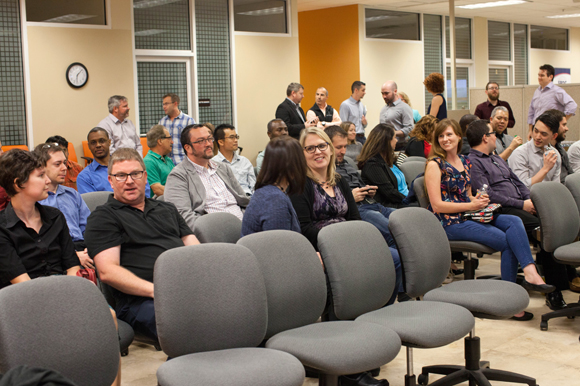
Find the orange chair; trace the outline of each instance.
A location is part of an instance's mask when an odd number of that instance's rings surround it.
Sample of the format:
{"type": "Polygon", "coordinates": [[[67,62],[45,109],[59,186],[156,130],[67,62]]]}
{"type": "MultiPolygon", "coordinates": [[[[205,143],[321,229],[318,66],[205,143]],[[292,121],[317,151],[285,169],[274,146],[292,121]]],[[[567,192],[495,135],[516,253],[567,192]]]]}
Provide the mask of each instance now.
{"type": "Polygon", "coordinates": [[[73,162],[78,163],[78,160],[74,146],[70,141],[68,144],[68,159],[73,162]]]}
{"type": "Polygon", "coordinates": [[[13,149],[19,149],[23,150],[28,151],[29,149],[27,145],[5,145],[7,146],[2,146],[2,150],[5,152],[6,152],[13,149]]]}
{"type": "Polygon", "coordinates": [[[93,157],[92,153],[89,148],[88,143],[88,141],[84,140],[86,141],[82,141],[83,152],[84,156],[82,157],[85,161],[85,167],[93,161],[93,157]]]}
{"type": "Polygon", "coordinates": [[[145,157],[149,150],[149,148],[147,144],[147,139],[146,137],[142,137],[140,138],[143,149],[143,157],[145,157]]]}

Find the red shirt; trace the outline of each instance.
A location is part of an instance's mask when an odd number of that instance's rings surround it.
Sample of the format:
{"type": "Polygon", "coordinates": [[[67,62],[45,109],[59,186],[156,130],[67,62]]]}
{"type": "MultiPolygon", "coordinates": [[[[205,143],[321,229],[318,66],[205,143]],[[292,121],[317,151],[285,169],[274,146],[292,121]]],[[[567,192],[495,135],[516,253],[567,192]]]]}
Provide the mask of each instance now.
{"type": "Polygon", "coordinates": [[[84,169],[77,163],[69,160],[68,159],[66,164],[67,168],[67,173],[65,177],[65,181],[63,185],[74,189],[77,190],[77,182],[76,184],[78,174],[84,169]]]}
{"type": "Polygon", "coordinates": [[[4,189],[5,188],[0,187],[0,210],[4,210],[9,202],[10,202],[10,198],[4,189]]]}
{"type": "Polygon", "coordinates": [[[425,158],[429,158],[429,154],[431,150],[432,145],[429,142],[425,141],[424,142],[424,150],[425,158]]]}

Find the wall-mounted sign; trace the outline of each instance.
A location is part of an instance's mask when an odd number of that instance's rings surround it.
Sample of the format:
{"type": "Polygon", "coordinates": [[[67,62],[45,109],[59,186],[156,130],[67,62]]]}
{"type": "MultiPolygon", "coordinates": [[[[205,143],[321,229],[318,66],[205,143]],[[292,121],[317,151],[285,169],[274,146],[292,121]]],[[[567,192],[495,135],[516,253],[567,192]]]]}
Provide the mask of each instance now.
{"type": "Polygon", "coordinates": [[[208,99],[199,99],[199,107],[210,107],[211,105],[209,97],[208,99]]]}
{"type": "Polygon", "coordinates": [[[571,80],[571,72],[570,68],[555,68],[555,75],[553,81],[554,84],[561,84],[572,83],[571,80]]]}

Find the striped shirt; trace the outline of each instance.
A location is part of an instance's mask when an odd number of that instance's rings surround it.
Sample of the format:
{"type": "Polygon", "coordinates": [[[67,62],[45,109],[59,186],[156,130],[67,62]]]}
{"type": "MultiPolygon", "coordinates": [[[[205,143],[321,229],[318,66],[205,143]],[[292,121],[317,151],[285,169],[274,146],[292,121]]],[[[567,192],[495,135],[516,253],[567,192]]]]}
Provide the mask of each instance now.
{"type": "Polygon", "coordinates": [[[550,109],[555,109],[560,111],[567,115],[574,115],[577,108],[576,102],[560,87],[550,82],[543,90],[541,86],[536,89],[529,107],[528,118],[528,124],[535,124],[536,119],[544,112],[550,109]]]}
{"type": "Polygon", "coordinates": [[[228,189],[225,183],[217,173],[217,164],[213,161],[209,159],[208,168],[199,165],[187,158],[194,166],[206,190],[205,207],[205,211],[208,213],[221,212],[228,212],[243,220],[243,214],[234,196],[228,189]]]}
{"type": "Polygon", "coordinates": [[[163,117],[159,122],[159,124],[164,126],[168,130],[173,141],[173,145],[172,150],[169,156],[173,160],[174,165],[178,165],[185,157],[185,156],[181,142],[181,133],[183,129],[187,126],[195,124],[194,119],[180,111],[180,113],[173,121],[167,116],[163,117]]]}

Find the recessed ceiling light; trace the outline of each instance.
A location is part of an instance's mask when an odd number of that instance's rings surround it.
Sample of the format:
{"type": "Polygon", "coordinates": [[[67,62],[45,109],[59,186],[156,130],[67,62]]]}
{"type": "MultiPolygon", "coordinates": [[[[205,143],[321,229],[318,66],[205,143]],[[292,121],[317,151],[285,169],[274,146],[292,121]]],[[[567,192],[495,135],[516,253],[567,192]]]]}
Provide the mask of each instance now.
{"type": "Polygon", "coordinates": [[[490,2],[471,4],[459,6],[456,7],[458,8],[469,9],[474,9],[494,7],[503,6],[515,5],[527,3],[531,2],[532,1],[524,0],[504,0],[502,1],[490,2]]]}
{"type": "Polygon", "coordinates": [[[67,23],[85,19],[96,17],[96,15],[91,15],[71,14],[67,14],[69,15],[65,15],[45,20],[43,21],[46,22],[63,23],[67,23]]]}
{"type": "Polygon", "coordinates": [[[256,10],[243,12],[237,12],[237,14],[249,16],[264,16],[271,15],[280,14],[284,13],[284,8],[285,7],[281,6],[280,7],[276,7],[263,9],[256,10]]]}
{"type": "Polygon", "coordinates": [[[580,17],[580,13],[576,13],[578,14],[572,14],[560,15],[544,16],[547,18],[569,18],[580,17]]]}

